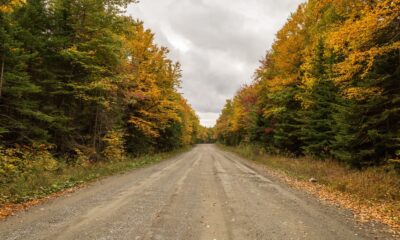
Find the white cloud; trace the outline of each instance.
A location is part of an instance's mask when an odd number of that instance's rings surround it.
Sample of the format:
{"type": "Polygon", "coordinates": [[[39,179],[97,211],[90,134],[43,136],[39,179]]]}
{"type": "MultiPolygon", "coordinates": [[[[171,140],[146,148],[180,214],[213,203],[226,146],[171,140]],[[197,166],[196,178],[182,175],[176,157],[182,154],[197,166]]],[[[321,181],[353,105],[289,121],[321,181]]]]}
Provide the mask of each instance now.
{"type": "Polygon", "coordinates": [[[167,47],[171,50],[169,57],[181,63],[183,72],[182,92],[197,112],[203,125],[213,126],[227,98],[231,98],[241,85],[251,82],[253,74],[265,52],[271,45],[275,37],[275,33],[282,27],[286,20],[303,0],[234,0],[143,0],[138,4],[130,5],[127,12],[134,17],[144,21],[146,27],[150,28],[156,35],[156,42],[167,47]]]}

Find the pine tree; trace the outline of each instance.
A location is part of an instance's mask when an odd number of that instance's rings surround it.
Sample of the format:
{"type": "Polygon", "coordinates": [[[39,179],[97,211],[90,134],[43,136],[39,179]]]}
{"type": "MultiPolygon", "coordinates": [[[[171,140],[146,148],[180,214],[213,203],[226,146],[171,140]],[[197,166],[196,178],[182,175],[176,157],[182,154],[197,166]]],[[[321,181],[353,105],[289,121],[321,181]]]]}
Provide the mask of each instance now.
{"type": "Polygon", "coordinates": [[[297,117],[297,111],[301,108],[300,103],[295,97],[300,90],[297,86],[286,87],[286,88],[278,93],[274,93],[274,104],[281,106],[281,109],[275,117],[273,121],[276,122],[273,132],[273,141],[272,143],[275,148],[279,150],[280,153],[287,153],[291,154],[300,155],[301,153],[301,147],[303,146],[303,142],[300,137],[297,127],[298,122],[297,117]]]}
{"type": "Polygon", "coordinates": [[[398,149],[400,144],[398,136],[400,127],[398,123],[400,119],[400,99],[398,79],[400,78],[400,63],[399,59],[400,55],[399,51],[392,51],[376,60],[376,64],[371,72],[365,81],[358,83],[360,87],[370,88],[377,87],[382,88],[382,92],[362,99],[342,99],[341,104],[338,105],[338,112],[335,117],[337,122],[335,149],[334,153],[336,158],[358,168],[384,163],[385,159],[394,158],[398,149]]]}
{"type": "Polygon", "coordinates": [[[337,96],[337,88],[329,77],[332,73],[332,68],[333,58],[329,59],[325,55],[325,48],[323,40],[320,39],[312,54],[311,60],[307,64],[305,78],[312,78],[311,88],[306,86],[302,96],[304,103],[303,109],[298,112],[297,116],[300,139],[304,142],[302,148],[306,155],[311,155],[320,158],[326,158],[331,157],[332,143],[334,140],[334,133],[333,129],[335,122],[333,118],[334,110],[334,106],[337,96]]]}
{"type": "Polygon", "coordinates": [[[0,12],[0,40],[1,44],[0,55],[1,60],[0,93],[0,134],[4,142],[11,145],[17,143],[31,143],[36,140],[45,141],[49,138],[47,130],[40,125],[44,124],[48,124],[52,122],[53,118],[45,113],[40,109],[40,105],[36,98],[42,91],[41,87],[35,83],[29,74],[29,61],[34,57],[35,53],[27,50],[24,45],[24,30],[14,19],[17,9],[12,12],[0,12]]]}

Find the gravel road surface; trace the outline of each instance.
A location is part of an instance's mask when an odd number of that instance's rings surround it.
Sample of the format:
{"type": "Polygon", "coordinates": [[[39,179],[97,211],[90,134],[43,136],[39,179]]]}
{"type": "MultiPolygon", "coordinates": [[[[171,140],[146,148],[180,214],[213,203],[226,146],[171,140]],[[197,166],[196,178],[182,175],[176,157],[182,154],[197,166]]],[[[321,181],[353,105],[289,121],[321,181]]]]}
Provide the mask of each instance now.
{"type": "Polygon", "coordinates": [[[0,239],[15,240],[44,239],[55,240],[59,239],[74,240],[96,239],[100,240],[117,239],[139,240],[146,239],[205,239],[209,240],[236,239],[240,240],[253,239],[365,239],[388,239],[387,235],[382,235],[354,222],[352,215],[348,212],[327,205],[297,190],[293,190],[257,169],[249,166],[248,162],[231,153],[222,151],[213,145],[198,145],[191,151],[149,167],[135,170],[126,173],[103,179],[75,192],[32,208],[0,222],[0,239]]]}

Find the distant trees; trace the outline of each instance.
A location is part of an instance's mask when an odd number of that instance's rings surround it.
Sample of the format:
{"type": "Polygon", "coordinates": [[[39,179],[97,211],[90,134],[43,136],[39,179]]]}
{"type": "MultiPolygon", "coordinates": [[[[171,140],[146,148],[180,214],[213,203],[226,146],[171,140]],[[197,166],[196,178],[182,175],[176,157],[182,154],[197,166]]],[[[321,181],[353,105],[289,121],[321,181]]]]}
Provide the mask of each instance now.
{"type": "Polygon", "coordinates": [[[385,163],[390,159],[397,159],[400,152],[400,82],[400,0],[364,1],[355,1],[312,0],[301,5],[278,33],[272,48],[266,55],[256,73],[256,79],[252,84],[241,89],[232,101],[228,101],[216,125],[216,135],[219,141],[233,145],[244,143],[261,143],[271,152],[310,155],[320,159],[333,158],[358,168],[385,163]],[[250,109],[242,99],[243,92],[254,91],[251,96],[255,99],[250,109]]]}
{"type": "Polygon", "coordinates": [[[203,144],[215,143],[214,128],[208,127],[200,126],[198,130],[197,136],[196,143],[203,144]]]}
{"type": "Polygon", "coordinates": [[[44,146],[56,156],[61,156],[72,161],[82,154],[87,155],[92,162],[101,159],[117,159],[128,153],[136,155],[144,153],[169,150],[194,143],[200,127],[199,120],[192,108],[178,92],[181,74],[180,65],[167,58],[168,49],[155,45],[152,31],[143,28],[143,23],[121,14],[126,5],[136,1],[132,0],[118,0],[114,1],[96,0],[29,0],[25,1],[11,0],[0,5],[0,149],[0,156],[7,156],[7,149],[25,148],[24,146],[44,146]]]}

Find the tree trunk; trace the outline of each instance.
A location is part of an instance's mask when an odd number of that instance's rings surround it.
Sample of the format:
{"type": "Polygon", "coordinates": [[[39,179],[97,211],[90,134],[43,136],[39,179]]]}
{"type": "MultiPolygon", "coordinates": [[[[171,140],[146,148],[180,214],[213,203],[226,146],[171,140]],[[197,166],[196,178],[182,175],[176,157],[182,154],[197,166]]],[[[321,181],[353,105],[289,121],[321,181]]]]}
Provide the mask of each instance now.
{"type": "Polygon", "coordinates": [[[97,104],[96,108],[95,123],[94,123],[93,140],[93,147],[96,152],[97,152],[97,145],[96,147],[97,139],[97,131],[98,125],[99,111],[99,107],[97,104]]]}
{"type": "Polygon", "coordinates": [[[2,91],[4,78],[4,74],[5,60],[5,54],[3,53],[2,57],[0,77],[0,99],[2,96],[2,91]]]}

